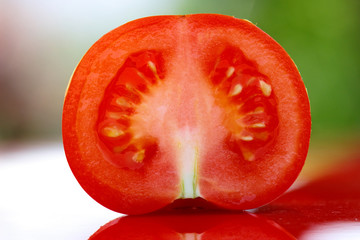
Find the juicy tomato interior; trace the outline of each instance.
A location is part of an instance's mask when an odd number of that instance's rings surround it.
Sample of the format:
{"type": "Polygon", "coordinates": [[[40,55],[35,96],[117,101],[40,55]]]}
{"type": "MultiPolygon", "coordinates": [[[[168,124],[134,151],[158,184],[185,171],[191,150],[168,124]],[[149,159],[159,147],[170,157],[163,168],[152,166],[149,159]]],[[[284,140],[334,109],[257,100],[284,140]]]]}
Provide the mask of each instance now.
{"type": "Polygon", "coordinates": [[[150,94],[150,90],[164,79],[164,68],[162,56],[159,52],[153,51],[142,51],[142,52],[131,54],[127,59],[106,90],[104,96],[102,103],[99,109],[98,123],[97,123],[100,142],[102,146],[101,149],[104,153],[104,157],[110,162],[119,167],[127,167],[131,169],[136,169],[141,167],[147,159],[154,157],[158,147],[157,139],[150,135],[146,135],[140,131],[132,127],[133,123],[132,117],[137,113],[137,107],[144,99],[147,94],[150,94]]]}
{"type": "Polygon", "coordinates": [[[141,19],[117,29],[107,35],[89,50],[75,72],[65,100],[63,122],[64,144],[70,166],[80,183],[90,195],[102,204],[114,210],[129,213],[149,212],[164,206],[179,198],[194,198],[201,197],[217,205],[232,209],[243,209],[256,207],[272,200],[291,185],[300,171],[306,156],[310,131],[310,114],[307,95],[299,74],[291,59],[277,43],[249,22],[219,15],[164,16],[141,19]]]}
{"type": "Polygon", "coordinates": [[[266,76],[260,73],[255,63],[246,58],[240,49],[227,46],[219,55],[215,60],[214,65],[210,72],[209,76],[214,89],[215,104],[221,107],[224,111],[222,124],[227,128],[228,134],[224,141],[230,150],[237,153],[241,153],[239,157],[248,161],[252,161],[256,159],[257,155],[261,155],[261,150],[269,146],[270,141],[277,135],[277,129],[278,123],[276,107],[277,103],[275,96],[272,92],[272,88],[266,76]]]}
{"type": "MultiPolygon", "coordinates": [[[[248,60],[239,49],[232,47],[226,47],[219,55],[212,64],[213,65],[204,81],[209,80],[209,93],[214,99],[214,107],[218,107],[223,110],[221,122],[216,123],[229,131],[224,142],[230,150],[236,153],[240,153],[239,158],[249,161],[254,161],[257,155],[261,155],[262,149],[267,148],[272,139],[276,136],[278,122],[276,108],[276,100],[267,77],[258,71],[255,64],[248,60]]],[[[156,86],[162,84],[167,84],[164,80],[166,76],[162,57],[159,51],[147,50],[130,55],[105,91],[104,98],[99,109],[98,126],[98,132],[105,158],[116,166],[134,169],[140,168],[147,159],[154,157],[159,146],[157,137],[143,132],[138,128],[133,127],[134,122],[133,115],[141,114],[136,107],[153,95],[152,91],[157,91],[156,86]]],[[[166,112],[176,101],[164,103],[166,96],[162,96],[159,101],[149,107],[153,109],[159,108],[166,112]]],[[[179,129],[179,119],[175,119],[174,125],[179,129]]],[[[154,111],[154,118],[161,117],[159,113],[154,111]]],[[[197,98],[188,104],[194,107],[197,98]]],[[[195,95],[198,89],[190,89],[195,95]]],[[[199,127],[200,121],[192,127],[199,127]]],[[[186,123],[190,122],[190,119],[185,119],[186,123]]],[[[199,116],[206,118],[212,116],[199,116]]],[[[173,92],[177,98],[177,92],[173,92]]],[[[186,108],[179,111],[186,111],[186,108]]],[[[189,111],[193,110],[191,106],[189,111]]]]}

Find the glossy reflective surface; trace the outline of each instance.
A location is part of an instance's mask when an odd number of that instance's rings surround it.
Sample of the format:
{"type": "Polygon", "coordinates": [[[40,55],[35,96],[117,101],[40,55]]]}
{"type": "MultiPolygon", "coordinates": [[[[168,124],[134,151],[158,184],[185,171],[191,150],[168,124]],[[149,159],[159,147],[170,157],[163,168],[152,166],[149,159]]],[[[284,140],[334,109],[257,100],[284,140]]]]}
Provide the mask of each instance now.
{"type": "MultiPolygon", "coordinates": [[[[80,187],[72,175],[67,165],[61,144],[42,145],[23,147],[15,146],[13,150],[0,151],[0,239],[87,239],[91,236],[95,239],[190,239],[301,239],[360,239],[360,156],[352,158],[347,158],[340,162],[338,166],[324,174],[317,174],[316,178],[288,192],[273,202],[258,209],[246,212],[225,212],[214,209],[210,210],[185,208],[180,209],[178,205],[173,206],[177,209],[171,210],[167,209],[153,214],[141,216],[124,216],[110,211],[93,201],[80,187]]],[[[203,202],[198,201],[200,207],[203,202]]]]}
{"type": "Polygon", "coordinates": [[[91,238],[93,240],[117,238],[122,239],[136,239],[140,238],[153,239],[282,239],[360,239],[360,158],[354,158],[344,162],[332,172],[284,195],[275,201],[267,205],[249,212],[220,212],[215,210],[193,209],[182,209],[144,216],[133,216],[116,219],[99,229],[91,238]]]}
{"type": "Polygon", "coordinates": [[[118,239],[170,239],[174,240],[210,239],[296,239],[288,233],[288,232],[273,221],[267,219],[253,214],[243,213],[205,212],[201,211],[190,211],[179,213],[160,214],[141,216],[130,216],[117,219],[109,223],[97,231],[90,239],[93,240],[118,239]]]}
{"type": "Polygon", "coordinates": [[[272,203],[257,210],[256,213],[266,217],[275,221],[281,225],[295,236],[298,237],[306,236],[308,240],[312,233],[317,234],[321,232],[325,234],[332,233],[332,237],[342,233],[349,232],[360,239],[360,157],[354,157],[343,162],[331,172],[324,176],[310,182],[302,187],[284,195],[272,203]]]}

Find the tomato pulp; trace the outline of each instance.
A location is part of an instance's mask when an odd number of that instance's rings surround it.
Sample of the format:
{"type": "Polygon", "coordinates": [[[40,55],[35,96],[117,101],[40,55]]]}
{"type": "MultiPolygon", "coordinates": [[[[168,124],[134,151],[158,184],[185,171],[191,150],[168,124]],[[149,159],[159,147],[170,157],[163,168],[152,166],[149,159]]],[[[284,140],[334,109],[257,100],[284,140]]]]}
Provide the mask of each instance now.
{"type": "Polygon", "coordinates": [[[178,199],[202,198],[220,207],[231,209],[246,209],[258,207],[276,198],[290,186],[300,172],[307,154],[311,128],[310,109],[307,93],[296,66],[283,48],[264,32],[248,21],[218,14],[197,14],[184,16],[155,16],[132,21],[108,33],[93,45],[80,62],[73,75],[66,93],[63,114],[63,139],[66,155],[72,171],[80,184],[88,194],[101,204],[115,211],[131,214],[139,214],[153,211],[169,204],[178,199]]]}

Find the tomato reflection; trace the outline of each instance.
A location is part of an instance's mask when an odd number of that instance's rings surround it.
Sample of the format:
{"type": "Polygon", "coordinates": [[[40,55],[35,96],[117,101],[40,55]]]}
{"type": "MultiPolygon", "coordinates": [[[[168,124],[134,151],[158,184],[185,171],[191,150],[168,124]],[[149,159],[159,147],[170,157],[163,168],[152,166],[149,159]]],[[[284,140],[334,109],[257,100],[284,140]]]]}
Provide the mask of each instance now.
{"type": "Polygon", "coordinates": [[[181,213],[170,213],[136,216],[128,216],[119,218],[112,221],[102,227],[90,237],[91,240],[114,239],[133,239],[182,240],[195,240],[225,239],[229,240],[246,239],[296,239],[278,225],[272,221],[254,214],[244,213],[236,213],[193,211],[181,211],[181,213]]]}
{"type": "MultiPolygon", "coordinates": [[[[308,236],[315,228],[318,233],[321,228],[324,233],[335,232],[345,233],[345,227],[334,227],[337,226],[352,226],[353,222],[358,228],[360,220],[360,156],[344,161],[332,171],[300,188],[286,194],[270,204],[258,209],[256,213],[259,215],[264,216],[275,221],[292,233],[297,238],[303,239],[303,236],[308,236]],[[334,229],[329,229],[330,225],[334,229]]],[[[342,237],[341,239],[355,239],[342,237]]],[[[357,233],[358,235],[360,231],[360,227],[357,233]]]]}

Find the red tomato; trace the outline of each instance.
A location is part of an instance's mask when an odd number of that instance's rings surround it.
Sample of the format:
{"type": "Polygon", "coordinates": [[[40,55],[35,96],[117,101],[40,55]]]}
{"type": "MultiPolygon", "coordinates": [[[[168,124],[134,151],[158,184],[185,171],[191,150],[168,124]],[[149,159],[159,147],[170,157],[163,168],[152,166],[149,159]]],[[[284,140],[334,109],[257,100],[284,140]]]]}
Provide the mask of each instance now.
{"type": "Polygon", "coordinates": [[[265,33],[248,21],[227,16],[211,14],[198,14],[183,16],[156,16],[136,20],[119,27],[104,36],[90,48],[75,70],[67,91],[63,111],[63,142],[68,161],[75,176],[86,192],[102,205],[119,212],[133,214],[150,212],[163,207],[178,199],[201,197],[218,206],[230,209],[246,209],[258,207],[276,198],[290,186],[300,172],[307,154],[311,129],[310,110],[307,93],[296,66],[281,46],[265,33]]]}
{"type": "Polygon", "coordinates": [[[223,239],[230,240],[247,239],[254,240],[252,239],[294,240],[295,238],[278,224],[268,219],[252,214],[243,213],[241,214],[227,214],[219,212],[189,212],[184,214],[173,214],[155,215],[151,214],[143,216],[127,216],[116,219],[104,225],[89,238],[89,240],[110,240],[114,239],[129,240],[137,239],[158,240],[188,240],[192,239],[201,240],[219,240],[223,239]]]}

